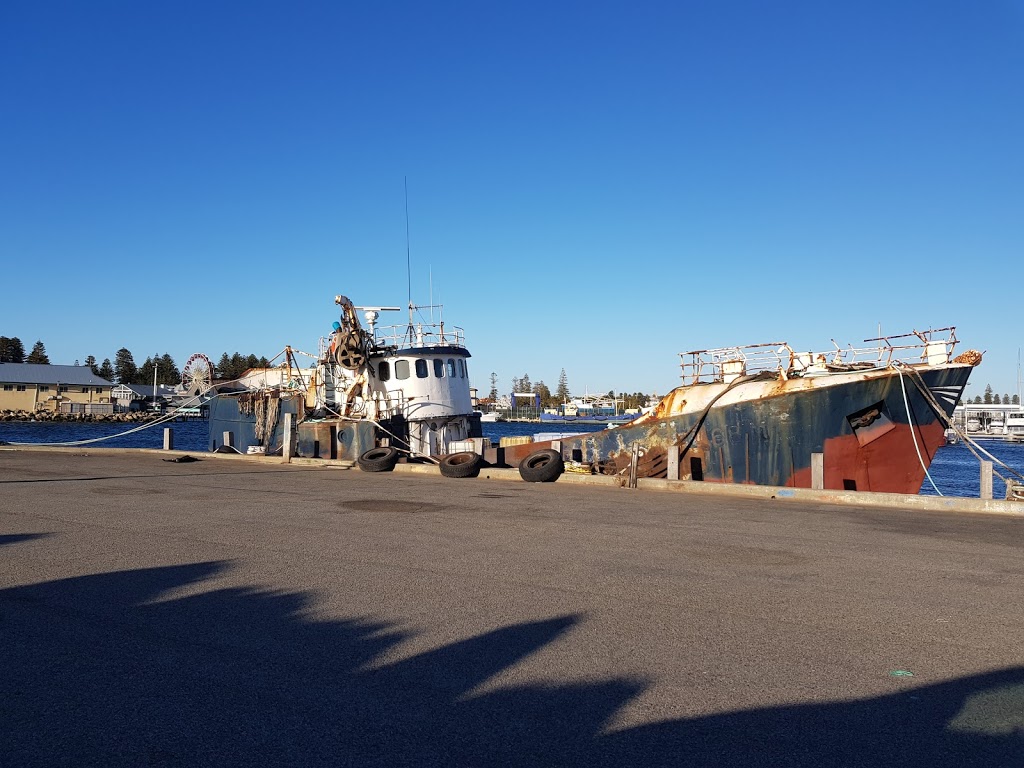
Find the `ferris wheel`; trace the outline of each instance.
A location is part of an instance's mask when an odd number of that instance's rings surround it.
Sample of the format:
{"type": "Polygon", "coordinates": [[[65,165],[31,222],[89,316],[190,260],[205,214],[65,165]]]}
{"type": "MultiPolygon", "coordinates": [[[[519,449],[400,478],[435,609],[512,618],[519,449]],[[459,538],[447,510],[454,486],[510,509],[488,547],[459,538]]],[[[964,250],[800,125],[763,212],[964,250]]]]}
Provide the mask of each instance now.
{"type": "Polygon", "coordinates": [[[212,387],[213,365],[207,356],[201,353],[196,353],[189,357],[182,370],[182,390],[189,395],[197,396],[205,393],[212,387]]]}

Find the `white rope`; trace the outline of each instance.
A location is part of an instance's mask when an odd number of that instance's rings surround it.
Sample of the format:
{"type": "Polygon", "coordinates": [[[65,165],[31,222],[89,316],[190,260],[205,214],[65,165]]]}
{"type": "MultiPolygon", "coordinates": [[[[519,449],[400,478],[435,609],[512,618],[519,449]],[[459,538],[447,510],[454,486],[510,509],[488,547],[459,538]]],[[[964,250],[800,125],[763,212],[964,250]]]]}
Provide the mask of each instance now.
{"type": "Polygon", "coordinates": [[[915,428],[913,416],[910,409],[906,391],[902,368],[898,363],[895,366],[899,376],[905,406],[908,418],[908,424],[911,430],[913,443],[920,463],[928,479],[937,495],[944,496],[937,487],[929,472],[928,467],[925,463],[919,448],[915,428]]]}
{"type": "MultiPolygon", "coordinates": [[[[992,461],[1022,480],[1024,480],[1024,475],[1013,468],[1000,459],[989,452],[983,447],[966,432],[959,427],[941,408],[917,371],[908,367],[907,372],[911,374],[911,378],[933,410],[947,426],[963,439],[965,445],[979,461],[982,461],[979,452],[989,457],[992,461]]],[[[995,475],[1005,483],[1009,484],[1009,480],[994,470],[995,475]]]]}
{"type": "MultiPolygon", "coordinates": [[[[189,407],[192,402],[201,401],[202,395],[197,395],[190,398],[173,410],[156,419],[125,431],[106,436],[75,441],[50,442],[46,443],[38,442],[8,442],[9,445],[18,446],[52,446],[67,447],[82,446],[126,436],[176,420],[179,411],[184,408],[189,407]]],[[[219,393],[215,397],[220,397],[219,393]]]]}

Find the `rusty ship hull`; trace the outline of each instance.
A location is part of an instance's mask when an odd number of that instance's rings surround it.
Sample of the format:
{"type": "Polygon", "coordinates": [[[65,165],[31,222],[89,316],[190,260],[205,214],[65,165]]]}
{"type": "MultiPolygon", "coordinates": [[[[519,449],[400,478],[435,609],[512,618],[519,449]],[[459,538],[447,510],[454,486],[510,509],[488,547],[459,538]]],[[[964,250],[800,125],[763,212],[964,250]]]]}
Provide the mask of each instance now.
{"type": "Polygon", "coordinates": [[[783,377],[764,374],[678,388],[662,399],[654,410],[625,425],[551,442],[506,447],[506,461],[514,465],[536,450],[556,446],[567,462],[589,464],[595,472],[625,477],[636,454],[636,477],[668,478],[670,461],[678,459],[678,480],[812,488],[812,454],[822,454],[824,465],[823,488],[913,494],[919,493],[936,450],[945,443],[945,427],[967,383],[974,365],[951,363],[917,369],[889,367],[874,370],[841,372],[819,377],[783,377]]]}

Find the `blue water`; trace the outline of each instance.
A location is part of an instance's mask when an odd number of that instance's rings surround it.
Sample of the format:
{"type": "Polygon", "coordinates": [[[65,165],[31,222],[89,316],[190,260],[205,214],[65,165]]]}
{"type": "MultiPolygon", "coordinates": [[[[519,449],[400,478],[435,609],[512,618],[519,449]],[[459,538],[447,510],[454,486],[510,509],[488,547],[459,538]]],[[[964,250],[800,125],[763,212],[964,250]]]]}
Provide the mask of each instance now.
{"type": "MultiPolygon", "coordinates": [[[[174,446],[176,450],[206,452],[208,425],[204,420],[152,426],[123,424],[62,422],[31,423],[25,422],[0,422],[0,440],[12,443],[32,443],[55,444],[75,441],[84,447],[147,448],[158,449],[163,448],[163,427],[170,426],[174,433],[174,446]]],[[[980,463],[965,443],[940,448],[928,470],[942,495],[976,498],[980,495],[980,463]]],[[[483,423],[484,436],[497,443],[502,437],[553,433],[576,434],[600,430],[603,425],[548,425],[528,422],[483,423]]],[[[1024,475],[1024,444],[1012,444],[999,441],[979,441],[978,446],[1024,475]]],[[[1005,484],[996,476],[994,480],[994,497],[1000,499],[1005,497],[1005,484]]],[[[937,495],[926,478],[921,495],[937,495]]],[[[995,472],[1007,477],[1008,472],[996,463],[995,472]]]]}

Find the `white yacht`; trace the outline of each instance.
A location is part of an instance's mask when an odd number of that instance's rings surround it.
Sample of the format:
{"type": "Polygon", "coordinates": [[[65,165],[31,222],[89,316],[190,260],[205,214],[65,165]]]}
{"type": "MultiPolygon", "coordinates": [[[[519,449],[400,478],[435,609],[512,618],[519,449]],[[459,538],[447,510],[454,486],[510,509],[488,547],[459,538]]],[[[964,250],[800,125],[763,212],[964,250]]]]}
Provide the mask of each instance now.
{"type": "Polygon", "coordinates": [[[1007,439],[1014,442],[1024,442],[1024,410],[1015,412],[1011,412],[1006,415],[1006,419],[1005,426],[1007,439]]]}

